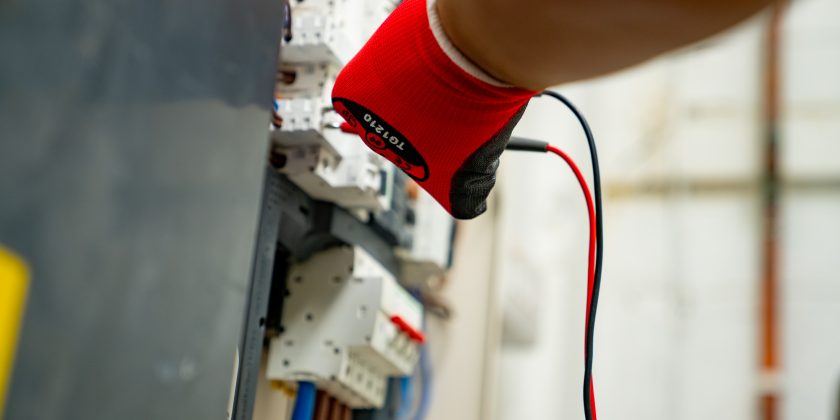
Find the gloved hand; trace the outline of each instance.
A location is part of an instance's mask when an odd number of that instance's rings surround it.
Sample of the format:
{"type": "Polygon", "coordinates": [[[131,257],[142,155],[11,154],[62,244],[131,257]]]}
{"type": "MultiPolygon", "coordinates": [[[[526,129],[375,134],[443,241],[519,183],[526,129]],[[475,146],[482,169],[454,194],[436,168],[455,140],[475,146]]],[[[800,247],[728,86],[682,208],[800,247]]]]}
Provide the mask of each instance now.
{"type": "Polygon", "coordinates": [[[345,67],[336,80],[332,94],[334,107],[371,149],[388,159],[416,181],[456,218],[470,219],[486,211],[486,199],[495,183],[495,175],[501,155],[530,98],[538,92],[503,85],[475,66],[456,49],[443,32],[432,0],[405,0],[387,19],[362,49],[345,67]]]}

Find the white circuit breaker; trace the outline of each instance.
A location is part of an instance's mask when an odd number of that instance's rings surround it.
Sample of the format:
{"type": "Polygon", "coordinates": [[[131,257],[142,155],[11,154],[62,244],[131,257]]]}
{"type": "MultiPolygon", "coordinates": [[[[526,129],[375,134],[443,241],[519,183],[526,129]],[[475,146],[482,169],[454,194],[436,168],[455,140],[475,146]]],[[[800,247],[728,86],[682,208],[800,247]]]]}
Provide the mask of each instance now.
{"type": "Polygon", "coordinates": [[[283,58],[286,63],[330,63],[341,66],[347,63],[399,2],[392,0],[291,0],[292,28],[292,40],[283,44],[283,58]]]}
{"type": "Polygon", "coordinates": [[[425,339],[422,330],[422,305],[398,284],[392,275],[360,247],[342,246],[321,252],[292,267],[287,278],[288,294],[284,302],[281,334],[271,340],[268,360],[267,375],[270,380],[311,381],[352,408],[374,408],[383,406],[388,376],[402,376],[411,374],[419,356],[419,347],[425,339]]]}
{"type": "Polygon", "coordinates": [[[307,0],[302,2],[295,0],[291,0],[292,30],[292,39],[288,42],[284,42],[282,49],[284,62],[291,63],[328,63],[340,66],[345,65],[361,46],[363,39],[358,32],[359,25],[363,24],[360,7],[361,0],[307,0]]]}
{"type": "Polygon", "coordinates": [[[346,154],[341,158],[324,147],[314,146],[284,147],[275,147],[273,152],[284,155],[286,163],[280,170],[305,192],[314,198],[335,203],[345,208],[378,211],[387,210],[390,206],[393,183],[393,168],[380,156],[370,153],[346,154]]]}
{"type": "Polygon", "coordinates": [[[285,61],[298,63],[317,62],[325,62],[340,65],[345,65],[361,45],[360,40],[348,36],[346,28],[347,20],[341,16],[333,15],[326,15],[299,7],[293,10],[293,39],[283,46],[283,56],[285,61]]]}
{"type": "Polygon", "coordinates": [[[274,111],[280,118],[282,125],[272,127],[272,141],[287,146],[310,145],[318,145],[329,148],[333,153],[338,153],[324,133],[325,126],[330,123],[334,125],[340,122],[336,116],[329,117],[333,114],[330,95],[335,78],[338,73],[337,67],[326,63],[317,63],[295,64],[283,63],[278,73],[274,105],[274,111]]]}

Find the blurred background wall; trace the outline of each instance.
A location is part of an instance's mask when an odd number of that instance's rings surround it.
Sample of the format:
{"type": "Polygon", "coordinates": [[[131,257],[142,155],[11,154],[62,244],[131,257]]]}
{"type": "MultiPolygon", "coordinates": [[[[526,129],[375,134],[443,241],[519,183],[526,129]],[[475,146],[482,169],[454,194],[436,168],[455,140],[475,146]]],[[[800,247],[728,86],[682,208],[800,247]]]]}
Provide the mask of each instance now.
{"type": "Polygon", "coordinates": [[[780,167],[784,186],[781,211],[781,258],[782,352],[783,374],[781,383],[783,395],[782,413],[785,419],[805,419],[840,418],[840,2],[829,0],[810,0],[794,3],[783,25],[783,88],[780,167]]]}
{"type": "MultiPolygon", "coordinates": [[[[578,104],[593,126],[601,155],[605,187],[605,265],[597,331],[595,379],[600,417],[618,419],[736,420],[766,418],[766,395],[778,396],[777,419],[836,419],[840,381],[840,34],[840,3],[835,0],[799,0],[789,4],[772,38],[772,14],[765,13],[716,38],[612,76],[557,88],[578,104]],[[775,167],[768,158],[774,138],[778,141],[775,167]],[[777,303],[768,322],[768,300],[777,303]]],[[[452,366],[453,351],[464,358],[494,361],[482,377],[485,390],[481,404],[463,400],[463,390],[475,377],[437,381],[432,418],[492,420],[582,418],[581,387],[587,225],[584,202],[571,173],[558,158],[508,152],[504,157],[495,199],[494,250],[486,250],[483,259],[495,269],[492,282],[474,283],[480,268],[456,270],[451,282],[472,282],[473,287],[448,290],[454,303],[486,302],[484,288],[491,289],[488,316],[467,325],[450,324],[446,328],[485,331],[491,343],[476,349],[474,342],[450,333],[446,344],[434,343],[437,372],[452,366]]],[[[590,170],[582,131],[569,112],[552,100],[534,100],[515,134],[553,142],[576,157],[585,173],[590,170]]]]}

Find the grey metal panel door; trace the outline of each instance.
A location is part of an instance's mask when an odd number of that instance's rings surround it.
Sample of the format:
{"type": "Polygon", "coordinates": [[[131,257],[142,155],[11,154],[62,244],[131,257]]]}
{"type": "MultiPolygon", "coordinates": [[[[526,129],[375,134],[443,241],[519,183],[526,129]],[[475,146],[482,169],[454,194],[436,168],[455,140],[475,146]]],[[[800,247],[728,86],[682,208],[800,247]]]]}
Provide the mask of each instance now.
{"type": "Polygon", "coordinates": [[[235,348],[238,343],[257,226],[274,71],[282,24],[281,0],[0,0],[0,242],[25,257],[32,271],[28,303],[6,410],[6,419],[198,419],[223,418],[228,399],[235,348]]]}

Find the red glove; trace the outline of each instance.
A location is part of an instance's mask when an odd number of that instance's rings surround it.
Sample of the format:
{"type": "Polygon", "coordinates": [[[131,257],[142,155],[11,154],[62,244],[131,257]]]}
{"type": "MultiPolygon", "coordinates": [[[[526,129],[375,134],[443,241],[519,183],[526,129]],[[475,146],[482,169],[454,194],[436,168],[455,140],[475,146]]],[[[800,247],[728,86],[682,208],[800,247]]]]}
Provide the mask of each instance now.
{"type": "Polygon", "coordinates": [[[392,13],[361,50],[345,67],[336,80],[332,94],[334,107],[372,150],[387,158],[416,181],[456,218],[473,218],[486,211],[486,199],[494,184],[500,156],[529,99],[538,92],[506,86],[488,76],[458,52],[443,32],[432,0],[406,0],[392,13]]]}

